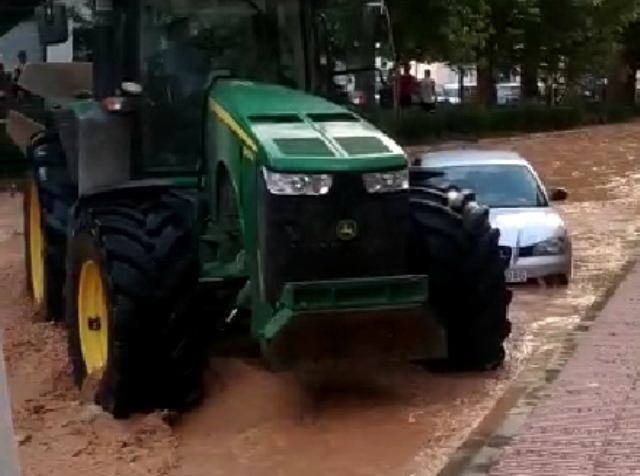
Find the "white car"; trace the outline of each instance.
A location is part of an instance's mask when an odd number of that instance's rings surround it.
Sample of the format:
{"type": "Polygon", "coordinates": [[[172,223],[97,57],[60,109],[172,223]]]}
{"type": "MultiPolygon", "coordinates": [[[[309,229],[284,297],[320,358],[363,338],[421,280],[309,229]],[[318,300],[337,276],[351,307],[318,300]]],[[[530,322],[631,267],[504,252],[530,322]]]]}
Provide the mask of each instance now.
{"type": "Polygon", "coordinates": [[[562,218],[552,206],[552,202],[566,200],[568,195],[565,189],[557,188],[547,190],[529,162],[517,153],[508,151],[469,150],[468,149],[428,152],[420,155],[412,166],[422,171],[434,172],[426,174],[428,183],[438,186],[449,184],[475,192],[478,203],[489,207],[491,224],[500,230],[500,251],[508,266],[506,276],[508,283],[520,283],[534,281],[564,285],[570,281],[573,270],[573,259],[571,238],[562,218]]]}

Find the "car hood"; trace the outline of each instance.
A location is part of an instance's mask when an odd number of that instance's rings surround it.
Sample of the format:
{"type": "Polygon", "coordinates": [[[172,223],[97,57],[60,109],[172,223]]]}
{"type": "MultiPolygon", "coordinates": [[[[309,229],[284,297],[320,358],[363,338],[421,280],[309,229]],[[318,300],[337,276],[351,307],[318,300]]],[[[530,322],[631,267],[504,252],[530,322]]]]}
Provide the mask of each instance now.
{"type": "Polygon", "coordinates": [[[490,221],[492,226],[499,229],[501,233],[500,240],[500,245],[505,246],[518,247],[529,246],[564,233],[565,227],[563,220],[553,208],[535,208],[495,208],[490,210],[490,221]]]}

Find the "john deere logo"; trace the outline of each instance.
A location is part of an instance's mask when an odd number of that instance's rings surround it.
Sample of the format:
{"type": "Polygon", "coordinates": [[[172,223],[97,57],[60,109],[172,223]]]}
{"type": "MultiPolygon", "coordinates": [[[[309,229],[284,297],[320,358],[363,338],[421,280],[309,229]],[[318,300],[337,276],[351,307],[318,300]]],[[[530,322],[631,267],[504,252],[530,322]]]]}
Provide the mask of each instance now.
{"type": "Polygon", "coordinates": [[[356,222],[352,220],[342,220],[337,223],[336,229],[336,234],[339,239],[346,241],[354,239],[357,235],[358,231],[356,222]]]}

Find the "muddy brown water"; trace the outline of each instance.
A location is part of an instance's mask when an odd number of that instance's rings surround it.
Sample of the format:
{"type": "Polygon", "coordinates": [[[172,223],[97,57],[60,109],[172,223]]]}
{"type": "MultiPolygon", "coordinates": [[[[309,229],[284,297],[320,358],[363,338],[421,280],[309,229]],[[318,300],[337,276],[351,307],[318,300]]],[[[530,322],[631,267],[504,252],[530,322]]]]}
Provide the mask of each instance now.
{"type": "Polygon", "coordinates": [[[519,150],[531,159],[547,183],[567,187],[571,199],[560,207],[575,238],[576,280],[566,289],[518,289],[512,309],[515,330],[510,342],[507,368],[489,375],[434,376],[409,367],[365,368],[336,368],[305,377],[271,374],[235,361],[218,361],[215,365],[222,377],[203,406],[185,417],[175,429],[168,428],[156,414],[124,422],[115,422],[85,401],[72,386],[66,364],[65,336],[59,328],[34,321],[28,300],[24,297],[20,211],[20,197],[0,196],[0,320],[5,331],[5,347],[20,460],[24,476],[83,476],[89,472],[107,476],[167,475],[172,476],[264,475],[285,476],[340,474],[346,476],[430,476],[436,474],[535,354],[560,344],[560,340],[605,290],[633,254],[640,229],[640,161],[640,124],[630,124],[545,136],[534,136],[491,143],[519,150]]]}

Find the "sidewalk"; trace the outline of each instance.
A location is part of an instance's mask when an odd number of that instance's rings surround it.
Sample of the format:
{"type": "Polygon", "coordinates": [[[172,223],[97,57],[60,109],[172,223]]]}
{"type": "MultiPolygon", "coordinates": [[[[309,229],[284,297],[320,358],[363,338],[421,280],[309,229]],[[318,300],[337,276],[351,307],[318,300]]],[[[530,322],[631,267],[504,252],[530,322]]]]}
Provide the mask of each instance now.
{"type": "Polygon", "coordinates": [[[19,476],[20,472],[16,442],[14,434],[13,423],[11,411],[11,402],[6,373],[3,344],[4,338],[2,331],[0,331],[0,476],[19,476]]]}
{"type": "MultiPolygon", "coordinates": [[[[617,289],[589,330],[579,341],[577,348],[537,406],[523,418],[519,414],[521,422],[516,430],[500,445],[493,446],[492,455],[493,463],[488,465],[484,473],[493,476],[609,476],[640,475],[640,264],[636,264],[617,289]]],[[[466,471],[462,475],[479,473],[466,471]]]]}

